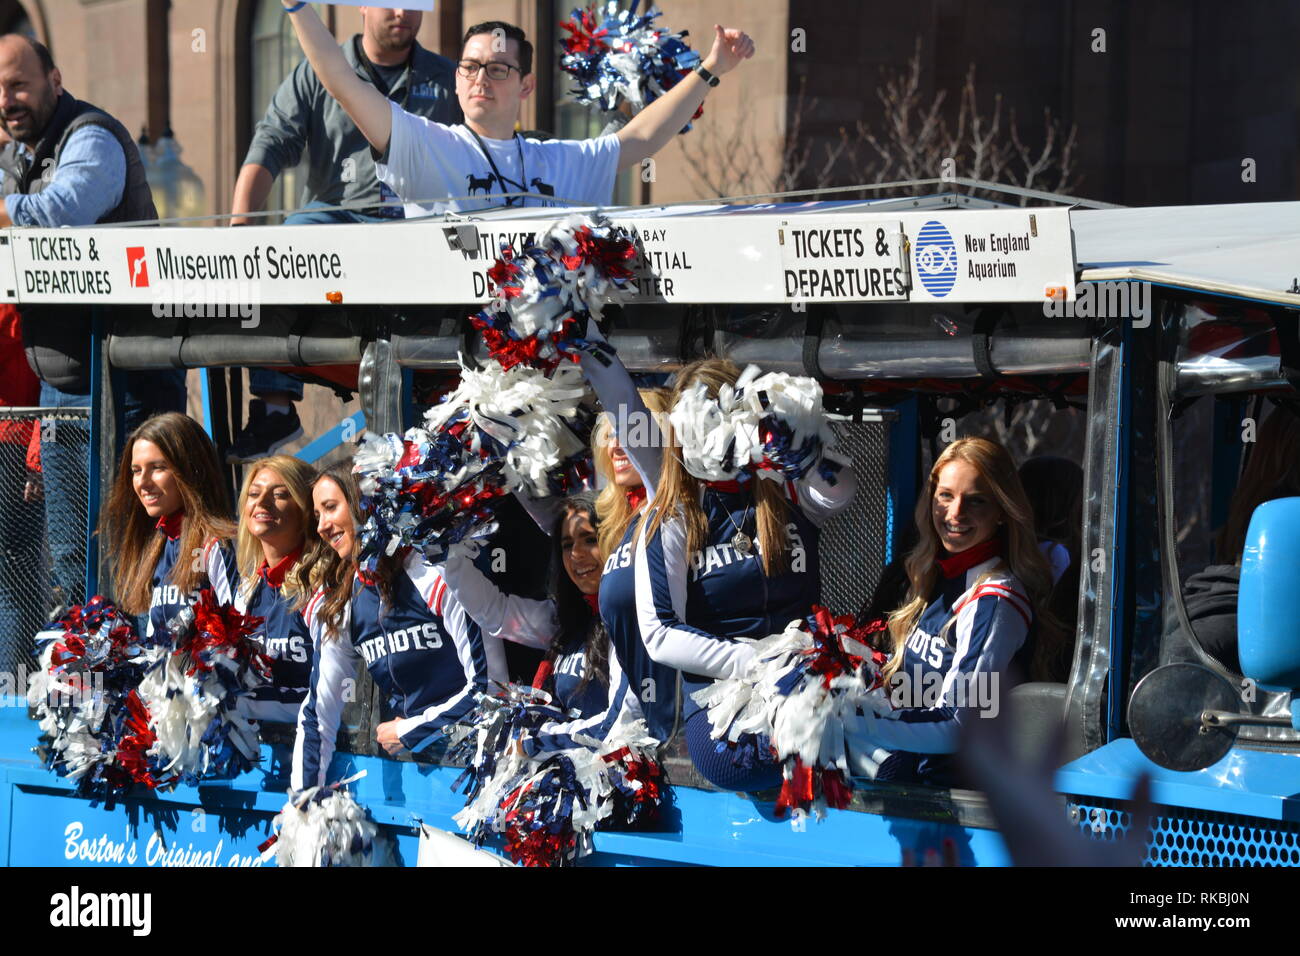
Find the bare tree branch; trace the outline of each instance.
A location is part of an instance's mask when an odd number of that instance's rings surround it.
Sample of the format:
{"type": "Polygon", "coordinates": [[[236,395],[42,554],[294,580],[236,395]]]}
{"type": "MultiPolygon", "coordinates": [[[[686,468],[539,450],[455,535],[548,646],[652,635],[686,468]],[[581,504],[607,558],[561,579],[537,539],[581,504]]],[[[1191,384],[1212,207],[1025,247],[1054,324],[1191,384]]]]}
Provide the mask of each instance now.
{"type": "MultiPolygon", "coordinates": [[[[920,37],[904,67],[883,73],[876,92],[881,117],[872,125],[859,118],[820,142],[805,134],[805,116],[815,113],[819,100],[807,96],[806,77],[801,77],[791,107],[783,147],[775,157],[758,143],[748,116],[736,115],[728,125],[716,118],[680,140],[691,178],[702,192],[714,196],[787,192],[796,189],[942,178],[951,159],[959,177],[1065,192],[1077,190],[1080,180],[1074,168],[1077,130],[1072,124],[1067,131],[1045,108],[1043,140],[1036,144],[1027,142],[1019,129],[1014,108],[1003,123],[1003,94],[994,93],[991,112],[981,110],[975,66],[972,62],[950,109],[950,90],[940,89],[927,97],[924,88],[920,37]]],[[[930,191],[928,186],[873,193],[880,196],[930,191]]]]}

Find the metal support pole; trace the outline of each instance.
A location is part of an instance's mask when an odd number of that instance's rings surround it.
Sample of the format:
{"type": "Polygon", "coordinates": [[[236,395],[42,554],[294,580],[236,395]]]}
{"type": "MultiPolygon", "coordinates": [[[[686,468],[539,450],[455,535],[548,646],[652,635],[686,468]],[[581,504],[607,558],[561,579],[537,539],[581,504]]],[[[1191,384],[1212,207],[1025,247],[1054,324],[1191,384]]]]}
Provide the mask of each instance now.
{"type": "Polygon", "coordinates": [[[403,375],[394,358],[391,341],[386,338],[377,338],[367,344],[364,350],[359,371],[359,387],[360,399],[369,429],[376,432],[398,432],[402,430],[402,395],[403,375]]]}

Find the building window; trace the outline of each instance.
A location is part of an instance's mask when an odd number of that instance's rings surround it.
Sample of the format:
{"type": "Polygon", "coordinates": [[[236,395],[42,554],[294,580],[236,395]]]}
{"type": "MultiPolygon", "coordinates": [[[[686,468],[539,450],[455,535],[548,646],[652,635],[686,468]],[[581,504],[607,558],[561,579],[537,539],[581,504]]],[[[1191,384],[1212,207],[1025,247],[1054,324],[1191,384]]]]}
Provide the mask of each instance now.
{"type": "Polygon", "coordinates": [[[37,39],[36,33],[27,15],[21,5],[13,0],[7,0],[7,2],[0,2],[0,34],[17,33],[32,39],[37,39]]]}
{"type": "MultiPolygon", "coordinates": [[[[255,0],[254,12],[250,19],[251,115],[254,126],[263,118],[276,91],[303,56],[293,32],[290,18],[284,15],[280,0],[255,0]]],[[[300,205],[302,185],[307,167],[305,154],[296,168],[281,171],[274,183],[265,205],[266,210],[295,210],[300,205]]],[[[279,222],[278,216],[266,222],[279,222]]]]}

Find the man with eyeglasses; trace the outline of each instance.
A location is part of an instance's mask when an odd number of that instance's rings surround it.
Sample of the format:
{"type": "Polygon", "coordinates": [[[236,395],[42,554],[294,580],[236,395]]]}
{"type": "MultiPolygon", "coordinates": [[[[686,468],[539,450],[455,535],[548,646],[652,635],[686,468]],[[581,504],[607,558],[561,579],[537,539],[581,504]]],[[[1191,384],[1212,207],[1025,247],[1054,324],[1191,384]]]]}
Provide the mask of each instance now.
{"type": "Polygon", "coordinates": [[[450,127],[415,116],[386,101],[351,72],[319,18],[307,4],[283,1],[306,55],[327,90],[337,99],[373,147],[378,175],[406,202],[407,216],[476,209],[494,205],[609,204],[617,172],[650,158],[690,121],[717,79],[754,54],[754,43],[743,31],[715,26],[714,45],[695,72],[645,108],[615,134],[582,141],[526,139],[515,133],[523,102],[535,90],[531,45],[518,27],[494,20],[467,29],[456,75],[456,91],[466,122],[450,127]]]}

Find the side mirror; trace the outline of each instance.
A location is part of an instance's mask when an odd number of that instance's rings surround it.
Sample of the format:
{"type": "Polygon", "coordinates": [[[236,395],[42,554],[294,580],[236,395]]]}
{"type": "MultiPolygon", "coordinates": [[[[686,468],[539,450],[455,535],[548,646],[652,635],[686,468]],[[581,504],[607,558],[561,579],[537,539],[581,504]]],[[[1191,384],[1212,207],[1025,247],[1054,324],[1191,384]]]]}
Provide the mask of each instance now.
{"type": "Polygon", "coordinates": [[[1178,663],[1157,668],[1140,681],[1129,701],[1128,718],[1134,741],[1145,756],[1161,766],[1178,771],[1200,770],[1222,759],[1231,748],[1240,725],[1288,726],[1300,730],[1300,625],[1294,605],[1300,596],[1300,496],[1263,503],[1253,513],[1246,537],[1241,568],[1237,618],[1238,650],[1243,674],[1265,689],[1292,694],[1291,717],[1261,717],[1242,713],[1236,690],[1224,677],[1195,663],[1178,663]]]}

